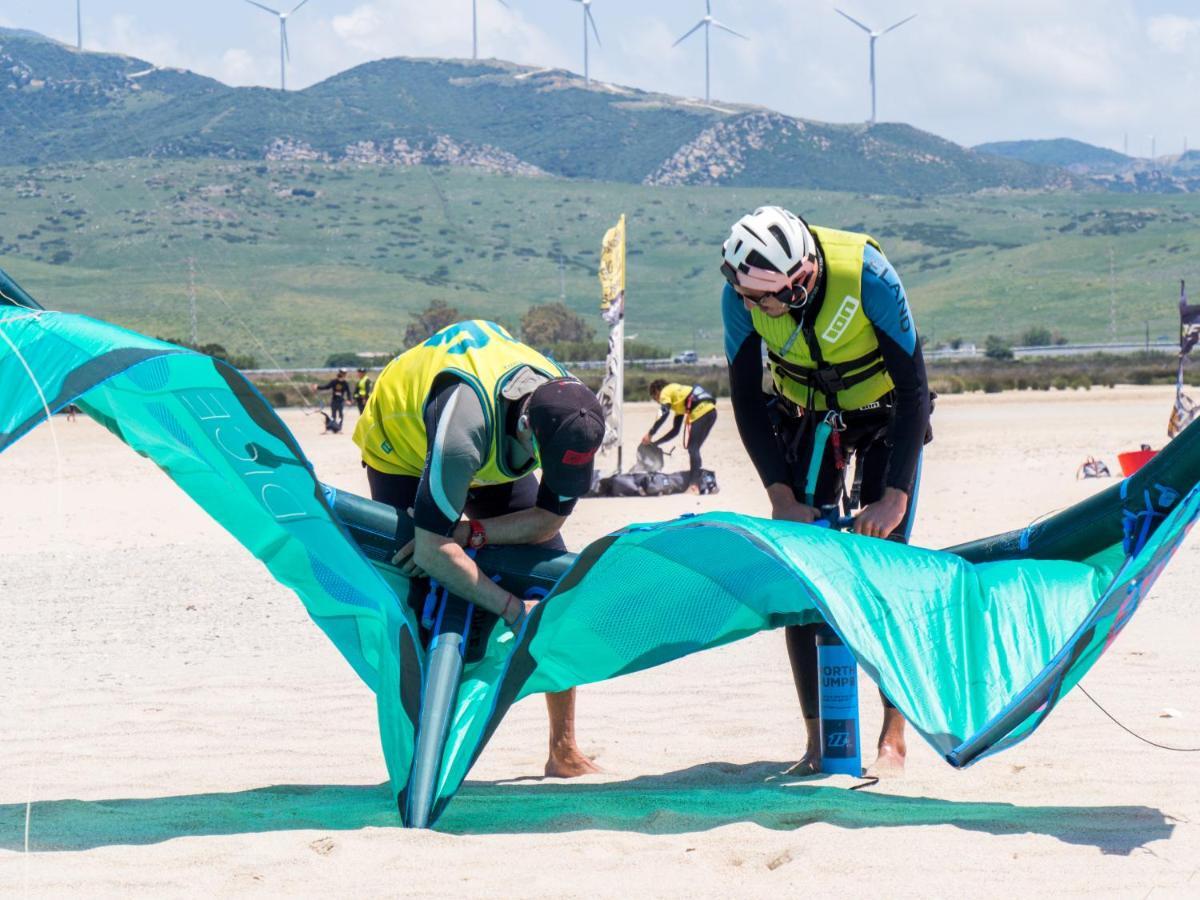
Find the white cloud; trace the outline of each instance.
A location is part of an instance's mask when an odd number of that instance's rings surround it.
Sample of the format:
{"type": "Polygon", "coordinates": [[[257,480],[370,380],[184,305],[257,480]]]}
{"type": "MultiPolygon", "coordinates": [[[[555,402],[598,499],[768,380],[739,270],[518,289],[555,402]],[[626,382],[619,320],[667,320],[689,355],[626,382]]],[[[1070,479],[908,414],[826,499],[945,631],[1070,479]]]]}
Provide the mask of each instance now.
{"type": "MultiPolygon", "coordinates": [[[[371,0],[329,20],[327,29],[339,38],[338,42],[323,41],[327,55],[353,54],[357,63],[365,57],[410,56],[470,57],[471,52],[471,0],[445,0],[433,7],[424,0],[371,0]]],[[[562,64],[565,60],[545,32],[531,23],[518,8],[503,6],[495,0],[478,0],[479,53],[481,57],[495,56],[515,61],[544,65],[562,64]]]]}
{"type": "Polygon", "coordinates": [[[1172,53],[1180,53],[1187,49],[1188,44],[1200,36],[1200,19],[1194,19],[1176,15],[1162,15],[1153,17],[1147,22],[1146,31],[1151,41],[1158,47],[1172,53]]]}
{"type": "Polygon", "coordinates": [[[192,68],[195,62],[173,36],[146,30],[135,17],[118,13],[98,29],[94,26],[85,31],[85,49],[136,57],[160,65],[183,68],[192,68]]]}
{"type": "Polygon", "coordinates": [[[221,57],[215,75],[220,80],[228,84],[245,84],[260,83],[263,76],[263,63],[246,50],[234,48],[225,51],[221,57]]]}

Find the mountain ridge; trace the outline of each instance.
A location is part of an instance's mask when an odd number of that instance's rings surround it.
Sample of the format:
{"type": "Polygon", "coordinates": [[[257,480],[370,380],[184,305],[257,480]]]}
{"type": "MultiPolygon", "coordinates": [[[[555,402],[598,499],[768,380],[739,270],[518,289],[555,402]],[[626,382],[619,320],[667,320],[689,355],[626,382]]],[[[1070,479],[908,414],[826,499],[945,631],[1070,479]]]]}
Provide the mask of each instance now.
{"type": "Polygon", "coordinates": [[[1029,163],[1060,167],[1107,190],[1124,193],[1191,193],[1200,191],[1200,151],[1186,151],[1182,154],[1159,156],[1152,159],[1135,157],[1072,139],[1051,139],[1010,141],[977,145],[974,149],[979,152],[1029,163]]]}
{"type": "Polygon", "coordinates": [[[743,104],[710,103],[598,82],[586,88],[581,77],[561,69],[528,67],[504,61],[395,58],[364,63],[297,92],[232,87],[189,71],[159,67],[135,57],[79,51],[42,37],[0,28],[0,135],[12,162],[29,165],[134,157],[164,158],[295,159],[366,165],[462,166],[502,174],[638,183],[829,189],[902,195],[1083,187],[1087,183],[1062,170],[976,152],[908,125],[825,124],[743,104]]]}

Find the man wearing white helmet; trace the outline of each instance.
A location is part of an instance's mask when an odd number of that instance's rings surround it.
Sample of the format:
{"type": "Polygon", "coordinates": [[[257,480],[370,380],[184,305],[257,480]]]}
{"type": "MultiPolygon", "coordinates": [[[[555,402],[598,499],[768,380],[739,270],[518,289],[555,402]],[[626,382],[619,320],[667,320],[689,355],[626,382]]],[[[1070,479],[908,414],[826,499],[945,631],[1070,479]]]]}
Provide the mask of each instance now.
{"type": "MultiPolygon", "coordinates": [[[[763,207],[737,221],[724,245],[722,271],[727,280],[722,305],[733,409],[740,435],[769,495],[773,518],[810,523],[820,517],[819,508],[835,504],[864,504],[854,521],[855,533],[907,542],[914,512],[922,448],[927,439],[931,402],[920,344],[903,286],[876,241],[869,236],[813,226],[781,207],[763,207]],[[762,357],[764,343],[772,390],[765,394],[762,357]],[[855,476],[848,489],[845,477],[853,460],[855,476]]],[[[787,647],[807,729],[807,750],[794,772],[814,773],[819,767],[818,686],[815,632],[820,626],[787,627],[787,647]]],[[[873,774],[900,773],[905,757],[904,719],[884,696],[884,720],[873,774]]]]}

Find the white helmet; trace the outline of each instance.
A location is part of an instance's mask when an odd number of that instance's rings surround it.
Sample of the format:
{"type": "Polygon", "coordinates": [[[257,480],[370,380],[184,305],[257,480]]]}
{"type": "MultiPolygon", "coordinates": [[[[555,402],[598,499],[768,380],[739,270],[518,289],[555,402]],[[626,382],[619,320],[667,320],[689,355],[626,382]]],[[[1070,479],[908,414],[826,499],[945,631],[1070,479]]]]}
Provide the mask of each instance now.
{"type": "Polygon", "coordinates": [[[789,211],[777,206],[766,206],[742,217],[733,227],[730,236],[724,243],[722,272],[730,284],[775,295],[783,302],[794,308],[803,308],[817,284],[819,270],[817,245],[814,236],[802,219],[789,211]]]}

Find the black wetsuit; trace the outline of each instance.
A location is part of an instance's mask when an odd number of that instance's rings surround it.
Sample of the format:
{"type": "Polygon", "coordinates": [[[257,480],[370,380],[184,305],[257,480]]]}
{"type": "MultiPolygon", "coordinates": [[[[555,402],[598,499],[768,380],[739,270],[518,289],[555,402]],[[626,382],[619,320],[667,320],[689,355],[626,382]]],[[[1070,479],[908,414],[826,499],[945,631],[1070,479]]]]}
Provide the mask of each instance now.
{"type": "MultiPolygon", "coordinates": [[[[415,526],[449,538],[464,512],[471,519],[485,519],[537,507],[559,516],[569,516],[576,504],[576,498],[559,497],[540,484],[532,472],[514,482],[472,487],[471,482],[489,454],[487,418],[476,394],[464,381],[446,377],[435,386],[423,411],[428,446],[424,470],[420,477],[381,472],[366,466],[372,499],[391,505],[402,513],[412,507],[415,526]]],[[[503,401],[497,416],[509,433],[514,433],[520,410],[519,403],[503,401]]],[[[504,442],[510,461],[521,466],[528,464],[528,454],[522,459],[512,458],[525,452],[513,438],[504,442]]],[[[540,546],[561,550],[566,549],[560,534],[540,546]]],[[[530,371],[531,386],[546,380],[530,371]]]]}
{"type": "Polygon", "coordinates": [[[330,404],[331,410],[331,418],[338,423],[339,429],[342,423],[345,403],[351,396],[351,388],[347,379],[335,377],[325,384],[318,386],[317,390],[331,390],[331,396],[330,404]]]}
{"type": "MultiPolygon", "coordinates": [[[[872,409],[845,412],[846,430],[839,435],[842,458],[856,457],[859,498],[864,506],[880,499],[888,486],[904,491],[909,498],[905,518],[890,539],[907,543],[916,508],[922,448],[928,437],[931,400],[921,349],[905,293],[896,272],[880,252],[868,245],[864,254],[861,308],[873,325],[885,365],[896,389],[872,409]]],[[[790,484],[797,499],[804,503],[810,490],[816,507],[833,504],[842,500],[845,471],[837,467],[837,450],[826,442],[814,486],[807,483],[814,450],[814,433],[821,416],[800,416],[793,404],[763,394],[762,342],[740,297],[727,286],[722,301],[732,400],[739,433],[765,487],[777,483],[790,484]]],[[[792,670],[804,716],[812,719],[819,715],[815,635],[821,625],[788,627],[786,637],[792,670]]],[[[803,315],[814,321],[823,299],[823,282],[803,315]]]]}
{"type": "MultiPolygon", "coordinates": [[[[688,428],[685,440],[685,445],[689,458],[689,485],[696,485],[700,483],[702,466],[701,449],[717,420],[717,412],[715,408],[694,421],[688,428]]],[[[673,440],[684,426],[686,414],[675,416],[670,430],[661,437],[652,441],[653,445],[660,446],[673,440]]],[[[652,426],[649,432],[651,436],[662,426],[671,413],[671,406],[663,405],[659,417],[652,426]]]]}

